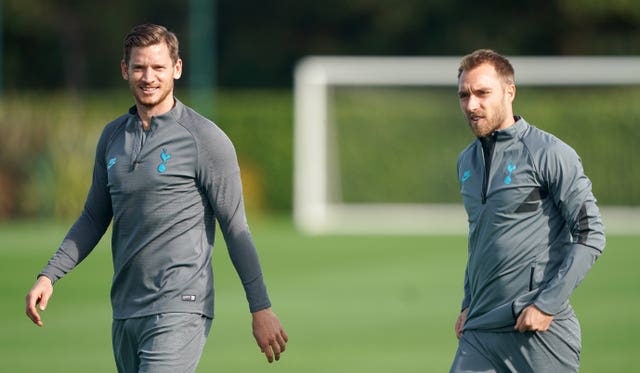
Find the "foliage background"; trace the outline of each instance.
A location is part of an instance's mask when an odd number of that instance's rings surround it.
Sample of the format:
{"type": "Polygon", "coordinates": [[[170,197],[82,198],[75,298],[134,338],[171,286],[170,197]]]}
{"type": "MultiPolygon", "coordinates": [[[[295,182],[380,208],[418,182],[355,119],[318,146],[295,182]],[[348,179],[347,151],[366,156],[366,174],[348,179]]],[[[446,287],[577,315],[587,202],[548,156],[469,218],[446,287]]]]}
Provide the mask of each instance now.
{"type": "MultiPolygon", "coordinates": [[[[89,183],[95,144],[104,124],[122,113],[133,103],[119,72],[122,36],[136,23],[161,22],[180,35],[185,72],[177,95],[187,104],[194,102],[189,85],[193,54],[197,49],[189,36],[189,9],[196,1],[153,0],[93,2],[81,0],[1,0],[0,173],[0,276],[4,292],[0,307],[0,361],[4,371],[114,371],[108,331],[111,317],[108,302],[111,269],[108,237],[104,239],[88,259],[56,287],[56,298],[47,311],[45,329],[34,328],[24,317],[24,295],[33,282],[33,275],[44,265],[81,208],[89,183]]],[[[240,159],[248,206],[259,212],[288,214],[291,206],[292,134],[292,72],[297,61],[307,55],[461,55],[485,46],[509,55],[640,55],[640,2],[633,0],[472,1],[468,0],[322,0],[217,0],[209,42],[215,53],[215,104],[203,108],[234,140],[240,159]]],[[[252,226],[276,307],[292,339],[287,354],[277,367],[266,367],[251,338],[248,315],[238,282],[222,246],[214,253],[218,300],[216,323],[202,361],[201,370],[251,372],[274,368],[283,372],[426,371],[447,371],[455,346],[452,327],[458,309],[465,250],[465,237],[389,237],[383,236],[307,237],[270,215],[263,220],[252,218],[252,226]]],[[[531,122],[562,137],[580,152],[602,202],[638,205],[638,91],[597,92],[562,92],[557,96],[519,89],[517,104],[531,122]],[[604,149],[613,158],[600,159],[604,149]],[[609,118],[585,122],[583,118],[609,118]]],[[[573,297],[584,331],[583,372],[632,371],[638,366],[637,323],[633,322],[638,305],[637,237],[610,237],[607,251],[573,297]]],[[[445,111],[426,110],[456,133],[447,144],[439,136],[413,135],[412,139],[443,150],[439,169],[426,174],[451,182],[453,155],[470,139],[452,96],[434,99],[445,111]]],[[[366,97],[351,97],[353,105],[338,109],[340,118],[357,118],[366,97]]],[[[456,192],[447,183],[438,185],[442,199],[456,192]]],[[[354,157],[344,175],[357,175],[358,159],[354,157]]],[[[407,111],[388,111],[391,120],[407,111]]],[[[390,144],[390,155],[403,146],[390,144]]],[[[415,164],[402,166],[415,171],[415,164]]]]}
{"type": "MultiPolygon", "coordinates": [[[[193,57],[201,51],[190,33],[191,14],[204,0],[178,2],[166,0],[90,2],[75,0],[5,0],[0,3],[2,11],[2,73],[0,111],[0,220],[21,217],[73,217],[78,213],[87,190],[95,143],[103,125],[125,111],[132,103],[119,72],[122,38],[132,25],[144,22],[163,23],[179,35],[186,72],[178,85],[180,98],[217,122],[234,139],[241,163],[249,208],[267,212],[288,212],[291,207],[293,113],[292,74],[296,62],[306,55],[461,55],[479,47],[490,47],[508,55],[632,55],[640,53],[640,2],[626,0],[611,2],[598,0],[510,1],[492,0],[479,3],[465,0],[404,0],[391,5],[383,0],[326,1],[292,0],[270,1],[246,0],[219,0],[213,3],[205,40],[215,59],[210,67],[214,81],[209,104],[197,100],[191,78],[193,57]]],[[[562,137],[581,154],[602,203],[638,205],[639,198],[637,156],[637,92],[626,95],[613,92],[588,96],[563,95],[556,97],[536,94],[518,100],[528,120],[562,137]],[[604,160],[597,155],[604,149],[613,155],[604,160]],[[613,132],[606,130],[611,122],[617,123],[613,132]]],[[[435,99],[420,111],[415,97],[384,114],[390,119],[419,113],[436,118],[444,128],[458,127],[449,142],[428,132],[414,134],[413,141],[425,141],[425,148],[445,149],[438,157],[454,159],[462,145],[469,141],[452,95],[445,99],[435,99]],[[433,103],[448,102],[444,107],[433,103]]],[[[422,200],[433,194],[441,201],[458,201],[448,175],[453,166],[439,161],[436,168],[404,162],[406,153],[389,151],[388,164],[401,164],[405,185],[426,185],[425,180],[445,180],[430,188],[398,191],[409,199],[422,200]]],[[[370,187],[383,184],[373,176],[358,174],[359,164],[369,157],[346,158],[343,181],[355,187],[345,194],[376,199],[385,189],[370,187]]],[[[341,154],[360,152],[381,140],[363,136],[358,144],[342,145],[341,154]]],[[[367,96],[352,95],[353,108],[340,109],[341,118],[354,119],[367,96]]],[[[404,145],[384,137],[389,149],[402,149],[404,145]]],[[[428,152],[411,158],[438,160],[428,152]]]]}
{"type": "MultiPolygon", "coordinates": [[[[404,0],[391,3],[385,0],[326,0],[321,2],[310,0],[207,0],[215,3],[210,36],[217,53],[217,74],[220,87],[291,87],[293,65],[304,55],[461,55],[480,47],[490,47],[509,55],[627,55],[640,53],[640,3],[633,0],[575,0],[521,1],[489,0],[481,2],[469,0],[404,0]]],[[[161,22],[179,34],[185,61],[185,81],[190,74],[189,59],[194,49],[189,34],[189,11],[204,0],[173,1],[157,0],[90,2],[79,0],[3,0],[4,77],[6,90],[63,88],[76,90],[121,87],[118,65],[123,37],[132,25],[143,22],[161,22]]]]}
{"type": "MultiPolygon", "coordinates": [[[[419,91],[411,90],[342,90],[335,94],[336,156],[340,158],[341,198],[347,202],[396,202],[459,203],[459,195],[455,173],[456,156],[472,139],[457,106],[452,88],[419,91]]],[[[43,92],[5,95],[0,105],[3,146],[0,155],[0,217],[75,218],[80,211],[90,184],[96,142],[104,124],[121,114],[132,102],[126,89],[94,92],[81,96],[64,92],[43,92]]],[[[640,135],[637,124],[640,119],[640,88],[545,89],[520,87],[514,108],[531,123],[560,137],[580,154],[586,171],[593,183],[594,192],[601,205],[640,205],[640,170],[638,166],[640,135]]],[[[234,141],[240,160],[246,204],[252,213],[286,213],[291,210],[292,192],[293,103],[291,91],[282,89],[221,89],[216,97],[219,108],[213,118],[234,141]]],[[[178,93],[188,105],[190,95],[178,93]]]]}
{"type": "MultiPolygon", "coordinates": [[[[440,88],[348,88],[335,89],[332,117],[336,134],[333,139],[340,166],[341,199],[348,202],[460,203],[459,187],[455,171],[457,156],[473,139],[460,111],[454,87],[440,88]]],[[[559,88],[518,86],[513,112],[523,116],[529,123],[555,135],[574,148],[580,156],[586,173],[593,183],[593,191],[601,205],[640,205],[640,168],[636,165],[640,156],[640,130],[637,125],[640,120],[640,107],[636,104],[640,98],[640,87],[567,87],[559,88]]]]}
{"type": "MultiPolygon", "coordinates": [[[[290,211],[291,205],[292,136],[292,73],[297,61],[307,55],[461,55],[480,47],[490,47],[508,55],[632,55],[640,52],[640,3],[629,0],[610,2],[598,0],[510,1],[492,0],[479,3],[465,0],[405,0],[391,5],[383,0],[326,1],[292,0],[270,1],[246,0],[217,0],[213,5],[204,39],[215,59],[210,67],[214,81],[210,105],[197,101],[192,85],[190,64],[200,47],[190,33],[191,14],[203,1],[142,0],[134,2],[119,0],[95,3],[76,0],[5,0],[0,3],[2,11],[2,75],[0,105],[0,219],[19,217],[72,217],[80,210],[90,175],[95,143],[102,126],[132,105],[119,72],[122,38],[132,25],[144,22],[163,23],[179,35],[186,73],[178,85],[180,98],[217,122],[235,141],[241,162],[249,207],[263,211],[290,211]]],[[[614,94],[587,100],[559,97],[567,102],[563,108],[547,96],[537,96],[548,101],[537,122],[552,132],[558,128],[595,171],[596,186],[610,184],[599,179],[610,159],[591,159],[592,149],[615,148],[623,152],[633,148],[639,132],[633,125],[638,117],[635,92],[630,98],[614,94]],[[574,128],[555,125],[559,117],[572,124],[590,116],[597,106],[601,111],[594,117],[626,124],[612,134],[601,130],[606,123],[595,121],[577,136],[574,128]]],[[[605,189],[598,194],[602,202],[638,204],[638,169],[632,161],[612,172],[631,176],[614,180],[629,180],[613,190],[605,189]]],[[[345,160],[344,174],[352,177],[355,189],[347,194],[366,196],[367,187],[380,182],[357,174],[357,157],[345,160]]],[[[448,183],[415,197],[416,191],[406,191],[407,198],[419,200],[430,193],[445,201],[457,199],[448,183]]],[[[448,143],[424,133],[413,140],[429,142],[434,138],[453,155],[469,138],[462,134],[448,143]]],[[[453,100],[438,119],[449,126],[459,123],[464,127],[453,100]]],[[[439,170],[421,172],[429,167],[413,167],[415,176],[423,174],[422,179],[443,179],[449,169],[441,164],[439,170]]],[[[379,140],[364,137],[349,149],[359,151],[379,140]]],[[[390,164],[402,162],[402,152],[391,152],[390,164]]],[[[357,109],[342,112],[343,118],[353,118],[357,109]]],[[[388,111],[390,116],[400,115],[401,109],[388,111]]],[[[390,143],[390,148],[402,148],[401,144],[390,143]]],[[[625,159],[637,159],[636,152],[625,159]]]]}

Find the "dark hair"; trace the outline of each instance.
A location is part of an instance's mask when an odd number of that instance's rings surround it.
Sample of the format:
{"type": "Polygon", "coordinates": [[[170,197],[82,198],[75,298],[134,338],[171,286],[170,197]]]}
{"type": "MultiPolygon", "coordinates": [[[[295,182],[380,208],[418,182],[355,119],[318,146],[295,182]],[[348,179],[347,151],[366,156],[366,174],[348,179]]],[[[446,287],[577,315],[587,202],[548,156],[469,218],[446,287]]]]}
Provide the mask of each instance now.
{"type": "Polygon", "coordinates": [[[174,64],[179,60],[179,42],[177,36],[166,28],[164,26],[152,24],[143,24],[133,27],[130,32],[124,37],[124,60],[127,65],[131,54],[131,49],[135,47],[146,47],[159,44],[164,43],[168,46],[171,59],[174,64]]]}
{"type": "Polygon", "coordinates": [[[515,84],[515,75],[514,70],[508,59],[494,51],[489,49],[479,49],[463,57],[458,70],[458,79],[464,71],[470,70],[482,64],[487,63],[493,66],[500,77],[508,84],[515,84]]]}

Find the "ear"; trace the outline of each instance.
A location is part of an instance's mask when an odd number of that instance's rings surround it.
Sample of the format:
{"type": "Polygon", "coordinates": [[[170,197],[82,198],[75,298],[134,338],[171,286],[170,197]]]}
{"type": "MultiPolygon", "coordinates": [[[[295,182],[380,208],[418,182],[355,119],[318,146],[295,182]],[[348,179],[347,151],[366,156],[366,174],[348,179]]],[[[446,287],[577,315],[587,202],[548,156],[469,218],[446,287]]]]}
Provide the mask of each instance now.
{"type": "Polygon", "coordinates": [[[121,73],[124,80],[129,80],[127,65],[123,58],[121,61],[121,73]]]}
{"type": "Polygon", "coordinates": [[[183,64],[181,59],[178,59],[174,67],[174,72],[173,76],[175,80],[180,79],[182,72],[182,66],[183,64]]]}
{"type": "Polygon", "coordinates": [[[510,102],[512,102],[515,100],[516,92],[516,86],[513,84],[508,84],[505,89],[505,92],[510,102]]]}

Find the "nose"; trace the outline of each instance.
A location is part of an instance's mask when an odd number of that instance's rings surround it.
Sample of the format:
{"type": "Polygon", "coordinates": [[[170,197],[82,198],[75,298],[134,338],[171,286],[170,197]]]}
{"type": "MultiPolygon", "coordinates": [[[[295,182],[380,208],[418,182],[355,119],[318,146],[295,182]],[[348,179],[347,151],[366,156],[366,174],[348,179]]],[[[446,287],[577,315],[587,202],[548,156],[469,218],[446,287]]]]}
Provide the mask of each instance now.
{"type": "Polygon", "coordinates": [[[479,101],[477,97],[475,95],[471,94],[466,98],[466,99],[463,104],[464,105],[464,109],[469,112],[472,112],[478,109],[480,105],[479,106],[479,101]]]}
{"type": "Polygon", "coordinates": [[[144,82],[149,82],[153,81],[153,70],[151,67],[147,67],[149,68],[144,69],[141,79],[144,82]]]}

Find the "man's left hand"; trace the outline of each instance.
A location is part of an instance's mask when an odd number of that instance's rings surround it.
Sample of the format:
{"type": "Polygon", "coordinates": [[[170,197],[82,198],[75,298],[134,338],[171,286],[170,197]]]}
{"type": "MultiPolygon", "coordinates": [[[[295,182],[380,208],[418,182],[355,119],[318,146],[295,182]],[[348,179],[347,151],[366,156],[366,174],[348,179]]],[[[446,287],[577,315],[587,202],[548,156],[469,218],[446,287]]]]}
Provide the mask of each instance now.
{"type": "Polygon", "coordinates": [[[253,313],[253,334],[259,347],[266,357],[269,363],[271,363],[280,359],[280,355],[284,352],[288,337],[275,313],[269,308],[267,308],[253,313]]]}
{"type": "Polygon", "coordinates": [[[550,326],[553,319],[553,316],[545,313],[538,308],[534,305],[530,305],[523,310],[518,318],[514,329],[519,331],[523,333],[527,331],[539,331],[543,332],[547,330],[550,326]]]}

